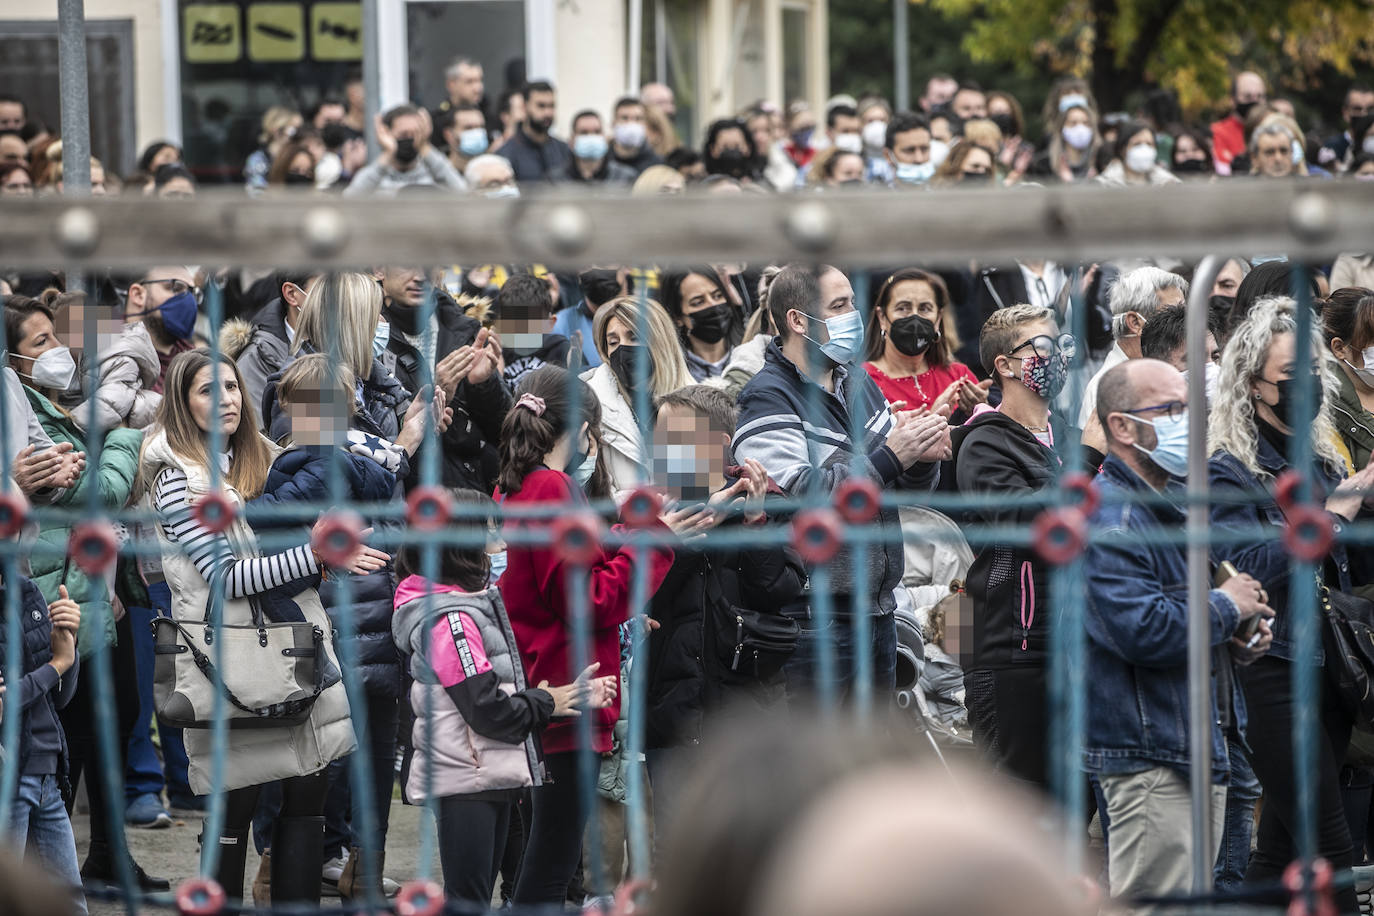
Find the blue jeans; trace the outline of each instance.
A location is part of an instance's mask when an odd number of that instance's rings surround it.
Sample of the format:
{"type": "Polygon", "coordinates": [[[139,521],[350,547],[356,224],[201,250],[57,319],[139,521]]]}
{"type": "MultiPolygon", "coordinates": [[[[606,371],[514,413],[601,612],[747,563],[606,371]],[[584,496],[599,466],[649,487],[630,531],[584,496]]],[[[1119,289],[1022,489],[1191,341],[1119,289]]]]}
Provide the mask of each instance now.
{"type": "Polygon", "coordinates": [[[193,798],[188,779],[189,762],[180,730],[159,724],[158,731],[163,760],[158,764],[151,738],[151,726],[153,718],[153,666],[154,658],[151,622],[154,615],[171,616],[171,588],[164,582],[148,584],[148,592],[153,607],[149,612],[142,609],[130,609],[138,674],[139,695],[143,710],[129,743],[128,783],[125,796],[130,802],[140,793],[161,791],[165,783],[168,803],[174,806],[193,798]]]}
{"type": "Polygon", "coordinates": [[[126,802],[132,802],[144,794],[160,794],[164,786],[163,768],[153,744],[151,724],[154,715],[153,680],[155,655],[151,623],[157,612],[149,608],[129,607],[127,611],[130,619],[137,674],[137,684],[140,707],[139,716],[128,742],[125,781],[126,802]]]}
{"type": "Polygon", "coordinates": [[[16,800],[12,807],[10,828],[16,847],[27,848],[43,862],[57,883],[73,890],[76,904],[75,913],[87,913],[72,827],[55,775],[20,775],[16,800]]]}
{"type": "Polygon", "coordinates": [[[1220,849],[1214,872],[1214,889],[1224,893],[1237,890],[1243,885],[1250,857],[1253,831],[1255,806],[1261,794],[1261,786],[1252,769],[1245,751],[1233,739],[1227,740],[1230,769],[1220,849]]]}
{"type": "MultiPolygon", "coordinates": [[[[855,680],[855,647],[853,641],[853,619],[847,611],[835,613],[825,631],[815,628],[813,620],[802,621],[802,631],[796,649],[784,666],[789,699],[794,702],[818,695],[820,688],[820,662],[822,646],[828,644],[835,660],[836,698],[843,703],[851,695],[855,680]]],[[[894,614],[870,617],[872,636],[871,656],[873,675],[873,702],[880,707],[892,701],[895,688],[896,651],[897,639],[894,614]]],[[[849,608],[848,598],[836,598],[836,608],[849,608]]]]}

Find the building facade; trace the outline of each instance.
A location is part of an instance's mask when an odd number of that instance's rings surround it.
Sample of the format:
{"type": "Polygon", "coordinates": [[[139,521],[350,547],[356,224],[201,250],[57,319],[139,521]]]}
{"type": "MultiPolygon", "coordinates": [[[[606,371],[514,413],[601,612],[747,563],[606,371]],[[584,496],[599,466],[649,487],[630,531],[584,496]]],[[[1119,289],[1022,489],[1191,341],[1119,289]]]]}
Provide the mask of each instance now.
{"type": "MultiPolygon", "coordinates": [[[[758,100],[822,102],[828,91],[827,16],[824,0],[377,0],[378,73],[382,108],[410,99],[432,107],[445,97],[443,70],[455,56],[469,56],[483,63],[489,102],[524,78],[551,80],[560,91],[556,134],[567,135],[573,112],[590,107],[608,118],[614,100],[647,80],[665,82],[677,92],[679,134],[697,143],[708,121],[732,114],[758,100]],[[632,46],[630,31],[639,22],[637,46],[632,46]]],[[[306,109],[328,92],[338,92],[362,63],[363,9],[359,0],[86,0],[93,153],[121,174],[134,168],[137,151],[152,140],[167,139],[183,144],[189,164],[205,181],[236,181],[244,157],[256,145],[261,113],[274,104],[306,109]]],[[[30,100],[34,115],[56,127],[61,123],[58,91],[56,0],[0,2],[0,90],[30,100]]]]}

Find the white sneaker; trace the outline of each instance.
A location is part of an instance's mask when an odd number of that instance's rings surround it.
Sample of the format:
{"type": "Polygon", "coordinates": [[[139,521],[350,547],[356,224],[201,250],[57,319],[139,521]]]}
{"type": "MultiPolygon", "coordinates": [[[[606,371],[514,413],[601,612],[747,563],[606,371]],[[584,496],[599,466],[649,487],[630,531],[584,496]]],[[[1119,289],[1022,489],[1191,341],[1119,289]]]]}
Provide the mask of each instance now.
{"type": "Polygon", "coordinates": [[[383,894],[388,898],[393,898],[397,896],[401,889],[401,884],[392,879],[383,876],[382,883],[383,894]]]}
{"type": "Polygon", "coordinates": [[[348,851],[346,848],[340,856],[329,859],[325,862],[322,870],[321,887],[321,896],[336,898],[340,896],[338,886],[343,871],[348,859],[348,851]]]}

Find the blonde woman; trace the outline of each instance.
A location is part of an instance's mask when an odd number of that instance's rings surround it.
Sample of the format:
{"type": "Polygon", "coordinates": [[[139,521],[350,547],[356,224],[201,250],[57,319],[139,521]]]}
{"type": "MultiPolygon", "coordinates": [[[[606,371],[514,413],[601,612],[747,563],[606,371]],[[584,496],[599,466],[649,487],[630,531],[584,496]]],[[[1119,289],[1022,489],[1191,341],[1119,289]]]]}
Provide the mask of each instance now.
{"type": "MultiPolygon", "coordinates": [[[[1212,546],[1213,561],[1227,561],[1261,582],[1267,604],[1275,610],[1272,648],[1266,656],[1238,671],[1249,712],[1247,740],[1252,750],[1253,769],[1265,789],[1266,801],[1247,875],[1248,883],[1277,881],[1296,854],[1297,800],[1291,732],[1296,710],[1291,692],[1291,671],[1296,658],[1290,614],[1299,589],[1316,588],[1310,579],[1290,579],[1290,557],[1278,536],[1286,518],[1273,495],[1275,479],[1289,468],[1289,447],[1294,435],[1312,436],[1313,466],[1299,469],[1311,481],[1313,499],[1340,523],[1363,513],[1361,489],[1374,485],[1374,465],[1346,480],[1323,390],[1320,325],[1314,317],[1310,353],[1300,356],[1296,348],[1295,302],[1287,297],[1261,299],[1232,333],[1222,357],[1220,381],[1209,419],[1211,519],[1214,532],[1233,536],[1212,546]],[[1295,382],[1299,372],[1317,373],[1312,383],[1318,395],[1314,421],[1301,427],[1295,382]]],[[[1351,717],[1324,686],[1320,709],[1322,734],[1317,742],[1316,794],[1319,853],[1338,870],[1351,867],[1355,855],[1341,800],[1340,768],[1353,729],[1351,717]]],[[[1349,590],[1356,553],[1338,542],[1329,552],[1324,574],[1329,587],[1349,590]]],[[[1335,892],[1341,913],[1358,910],[1353,886],[1335,892]]]]}
{"type": "Polygon", "coordinates": [[[655,399],[692,383],[675,326],[662,306],[652,300],[641,301],[632,297],[620,297],[598,308],[593,323],[593,340],[603,363],[583,376],[601,403],[604,462],[610,473],[613,492],[617,497],[650,477],[650,459],[641,434],[640,419],[635,413],[641,390],[650,413],[645,422],[652,424],[655,399]],[[644,351],[646,376],[642,374],[638,364],[642,346],[644,351]]]}
{"type": "MultiPolygon", "coordinates": [[[[172,597],[172,618],[188,622],[203,621],[211,598],[211,581],[223,587],[223,623],[244,625],[252,619],[251,599],[323,572],[323,563],[307,541],[281,552],[262,556],[241,508],[262,492],[277,449],[258,432],[254,407],[242,399],[242,379],[232,359],[197,349],[178,355],[168,367],[158,421],[140,453],[140,476],[158,520],[156,527],[164,572],[172,597]],[[228,531],[217,533],[206,528],[191,511],[198,499],[212,489],[212,461],[220,470],[219,490],[239,509],[228,531]]],[[[209,784],[214,750],[209,730],[189,729],[185,732],[191,790],[200,795],[222,787],[228,793],[221,836],[201,838],[202,843],[218,842],[220,857],[215,878],[233,900],[242,898],[248,839],[261,785],[282,780],[283,806],[271,846],[276,850],[272,880],[273,901],[318,901],[322,854],[323,809],[327,786],[324,768],[356,747],[344,685],[338,682],[322,691],[306,722],[290,727],[229,730],[221,787],[209,784]]],[[[314,588],[305,586],[287,602],[299,616],[330,634],[332,627],[314,588]]],[[[342,568],[362,575],[385,566],[387,555],[361,545],[342,568]]],[[[323,641],[333,663],[333,639],[323,641]]],[[[263,606],[270,618],[277,610],[263,606]]]]}
{"type": "MultiPolygon", "coordinates": [[[[375,357],[374,341],[378,339],[383,294],[375,279],[361,272],[323,275],[311,288],[302,307],[292,346],[292,354],[311,353],[329,353],[351,370],[358,381],[357,408],[350,427],[394,443],[400,433],[412,395],[375,357]]],[[[280,441],[289,431],[289,421],[277,402],[276,384],[279,374],[268,380],[263,392],[263,411],[265,427],[272,441],[280,441]]],[[[409,471],[407,466],[397,475],[403,479],[409,471]]]]}
{"type": "Polygon", "coordinates": [[[645,105],[646,133],[649,146],[658,156],[665,158],[673,151],[680,147],[681,143],[674,125],[660,109],[653,105],[645,105]]]}
{"type": "MultiPolygon", "coordinates": [[[[383,293],[374,277],[359,272],[323,275],[311,288],[302,307],[292,348],[294,355],[322,353],[350,370],[355,380],[354,401],[348,418],[350,451],[377,460],[396,474],[392,499],[401,501],[418,441],[417,419],[423,408],[375,355],[383,293]]],[[[403,694],[403,673],[390,635],[391,597],[396,586],[394,570],[388,566],[365,578],[354,580],[347,603],[328,588],[321,590],[330,613],[348,608],[353,624],[353,647],[345,659],[356,663],[362,684],[370,742],[366,750],[372,761],[375,836],[364,836],[362,806],[367,800],[359,793],[353,793],[352,846],[339,885],[341,895],[359,897],[369,888],[380,893],[385,835],[388,829],[394,750],[400,699],[403,694]]],[[[268,413],[270,436],[278,442],[291,432],[291,420],[278,395],[279,381],[287,369],[268,380],[263,399],[268,413]]],[[[441,396],[434,401],[440,435],[447,429],[449,416],[441,396]]],[[[331,780],[348,779],[346,772],[331,771],[331,780]]],[[[342,858],[338,850],[330,850],[332,858],[342,858]]]]}
{"type": "MultiPolygon", "coordinates": [[[[654,165],[645,170],[634,183],[631,193],[633,197],[649,197],[682,195],[685,191],[685,181],[679,171],[667,165],[654,165]]],[[[645,109],[650,112],[655,109],[645,109]]]]}
{"type": "Polygon", "coordinates": [[[293,140],[303,124],[303,117],[298,111],[282,106],[271,106],[262,116],[262,129],[258,139],[260,148],[251,153],[246,161],[244,171],[245,185],[249,191],[263,190],[268,184],[268,176],[275,161],[284,148],[293,140]]]}

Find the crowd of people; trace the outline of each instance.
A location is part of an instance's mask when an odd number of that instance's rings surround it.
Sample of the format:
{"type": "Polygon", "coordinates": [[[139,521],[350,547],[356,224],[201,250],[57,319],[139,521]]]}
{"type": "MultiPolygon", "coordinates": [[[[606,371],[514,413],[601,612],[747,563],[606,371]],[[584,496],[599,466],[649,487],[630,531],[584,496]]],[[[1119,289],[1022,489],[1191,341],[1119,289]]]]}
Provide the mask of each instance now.
{"type": "MultiPolygon", "coordinates": [[[[834,95],[819,112],[800,100],[785,107],[766,100],[704,126],[699,148],[681,143],[673,90],[660,83],[646,84],[639,95],[617,98],[605,112],[587,108],[560,123],[556,88],[548,81],[532,80],[489,103],[481,64],[459,57],[445,71],[446,99],[432,110],[411,102],[390,107],[373,118],[379,155],[369,162],[365,139],[361,76],[302,111],[278,105],[262,113],[259,145],[242,166],[243,183],[250,193],[310,189],[353,196],[425,187],[505,198],[561,185],[644,196],[702,190],[723,193],[817,191],[839,188],[1011,187],[1024,183],[1095,183],[1112,187],[1155,186],[1227,176],[1349,178],[1374,181],[1374,88],[1355,83],[1311,131],[1300,127],[1292,100],[1270,96],[1265,78],[1251,70],[1237,73],[1219,119],[1209,123],[1186,119],[1173,94],[1160,88],[1147,93],[1135,111],[1102,111],[1086,81],[1068,77],[1053,84],[1035,125],[1016,96],[944,74],[931,75],[914,111],[898,111],[882,96],[834,95]],[[1344,127],[1328,136],[1319,127],[1336,120],[1344,127]]],[[[62,142],[42,123],[30,120],[23,99],[0,95],[0,134],[0,195],[62,192],[62,142]]],[[[158,140],[146,146],[130,173],[121,177],[92,161],[92,193],[141,193],[176,199],[194,195],[198,180],[176,143],[158,140]]],[[[201,177],[214,182],[223,176],[208,167],[201,177]]]]}
{"type": "MultiPolygon", "coordinates": [[[[770,718],[805,715],[819,693],[895,708],[899,688],[930,693],[920,716],[882,716],[888,727],[967,736],[992,772],[1050,804],[1051,654],[1059,604],[1048,561],[1024,540],[982,536],[1035,523],[1064,470],[1092,474],[1099,495],[1084,567],[1088,694],[1082,775],[1105,845],[1104,890],[1126,902],[1191,890],[1186,552],[1164,534],[1183,527],[1188,445],[1187,374],[1205,373],[1216,587],[1209,593],[1215,888],[1273,892],[1296,851],[1301,792],[1314,793],[1321,855],[1342,870],[1369,858],[1374,767],[1358,736],[1374,727],[1339,692],[1335,655],[1298,656],[1292,622],[1301,589],[1374,596],[1368,548],[1331,544],[1314,582],[1291,578],[1276,481],[1307,437],[1313,500],[1339,528],[1368,518],[1374,505],[1374,258],[1355,251],[1318,265],[1252,253],[1225,260],[1205,296],[1189,291],[1196,267],[1154,255],[1105,263],[906,264],[860,271],[825,265],[383,265],[349,273],[163,264],[134,274],[93,270],[79,291],[61,271],[0,271],[7,361],[2,378],[9,487],[32,504],[70,509],[17,532],[22,561],[0,659],[13,629],[23,637],[0,717],[19,717],[11,843],[38,856],[84,910],[81,888],[114,884],[127,867],[145,892],[171,883],[119,858],[124,829],[157,829],[227,793],[213,875],[230,897],[280,905],[395,895],[385,864],[392,796],[435,806],[445,893],[470,906],[582,903],[630,873],[624,811],[632,780],[646,779],[656,874],[708,815],[690,776],[720,747],[713,724],[735,708],[770,718]],[[158,722],[168,649],[151,635],[159,619],[200,626],[214,606],[228,623],[302,624],[323,634],[315,693],[301,714],[228,730],[220,774],[210,730],[158,722]],[[902,493],[826,560],[807,559],[779,535],[803,500],[829,505],[855,483],[902,493]],[[123,527],[123,544],[157,544],[156,554],[123,549],[103,574],[66,556],[75,521],[92,507],[116,516],[135,506],[152,519],[123,527]],[[1323,666],[1315,783],[1299,785],[1292,741],[1295,666],[1323,666]],[[426,546],[393,509],[434,478],[471,536],[426,546]],[[551,544],[558,516],[600,511],[616,533],[578,560],[551,544]],[[109,659],[119,760],[103,759],[90,658],[109,659]],[[333,550],[325,508],[344,501],[370,513],[362,540],[333,550]],[[1192,366],[1184,345],[1189,301],[1208,308],[1206,362],[1192,366]],[[629,755],[626,693],[643,682],[644,759],[629,755]],[[79,855],[69,815],[80,783],[90,800],[90,845],[79,855]],[[951,519],[919,505],[941,490],[971,497],[951,519]],[[601,759],[593,809],[579,763],[587,750],[601,759]],[[1314,310],[1312,352],[1297,352],[1298,316],[1314,310]],[[656,514],[626,500],[646,484],[665,497],[656,514]],[[203,509],[215,493],[234,510],[226,528],[203,509]],[[603,847],[587,850],[591,819],[602,823],[603,847]],[[262,855],[248,889],[249,843],[262,855]],[[111,800],[100,772],[119,773],[111,800]]],[[[449,72],[450,102],[435,111],[401,105],[378,118],[381,159],[361,161],[351,102],[325,102],[311,119],[274,109],[246,173],[256,193],[287,183],[359,194],[426,186],[506,198],[549,182],[622,183],[637,193],[1048,181],[1151,185],[1230,174],[1374,177],[1373,93],[1356,86],[1344,98],[1349,131],[1315,151],[1255,73],[1235,77],[1233,111],[1207,131],[1100,116],[1084,84],[1063,80],[1045,103],[1048,140],[1030,142],[1016,98],[935,76],[915,113],[840,99],[823,114],[761,108],[710,126],[700,155],[676,147],[664,86],[615,103],[609,135],[595,111],[574,116],[570,145],[554,137],[555,90],[531,82],[505,136],[487,132],[480,69],[460,59],[449,72]]],[[[173,144],[148,149],[135,185],[165,197],[196,192],[173,144]]],[[[3,173],[61,189],[60,147],[30,144],[3,173]]],[[[713,874],[685,884],[680,869],[665,886],[705,901],[713,874]]],[[[23,105],[0,98],[0,127],[23,117],[23,105]]],[[[1353,886],[1335,890],[1341,912],[1357,911],[1353,886]]]]}

